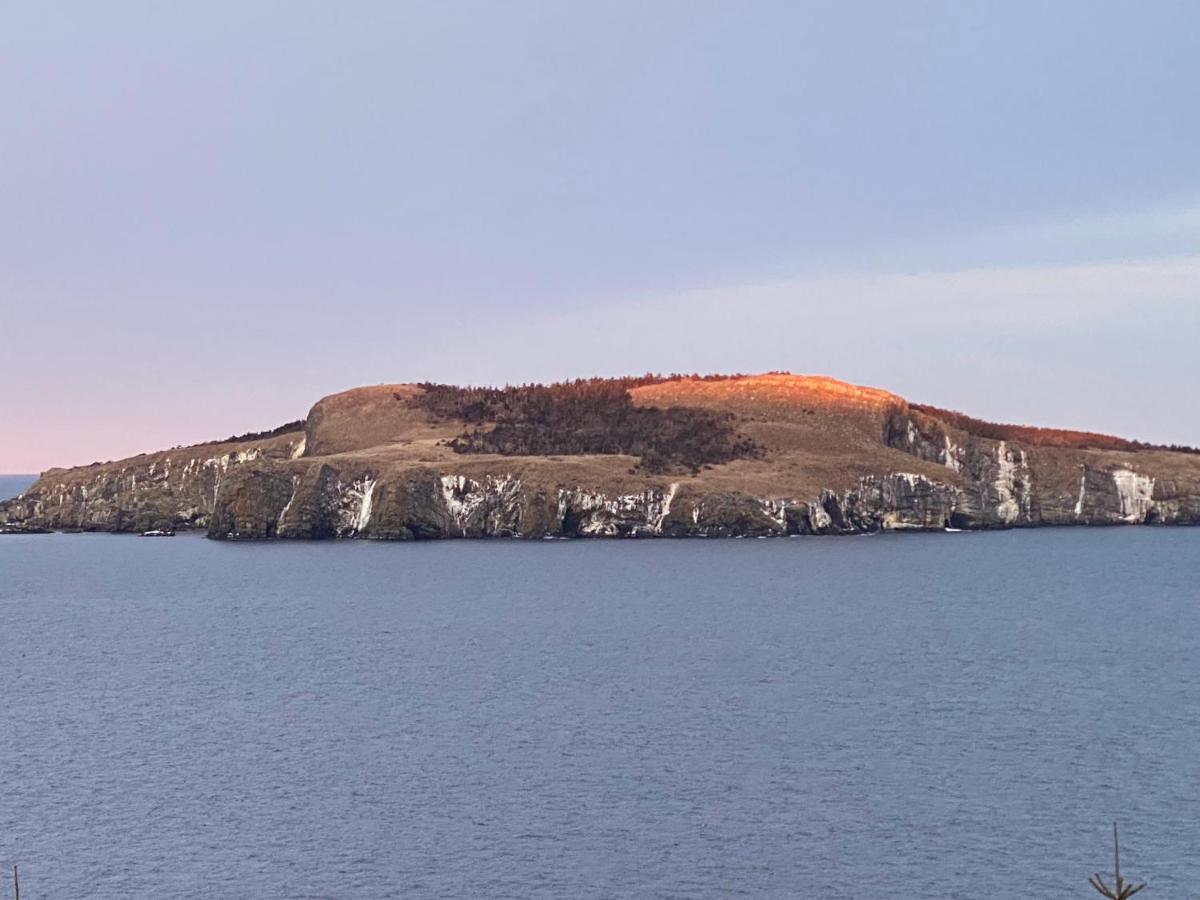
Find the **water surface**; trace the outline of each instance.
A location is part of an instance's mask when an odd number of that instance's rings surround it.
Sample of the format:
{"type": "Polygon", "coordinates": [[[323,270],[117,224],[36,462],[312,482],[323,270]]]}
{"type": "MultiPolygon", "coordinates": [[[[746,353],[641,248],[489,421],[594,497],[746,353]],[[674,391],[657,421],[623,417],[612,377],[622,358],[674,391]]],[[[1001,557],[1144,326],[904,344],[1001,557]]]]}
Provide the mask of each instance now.
{"type": "Polygon", "coordinates": [[[1200,530],[1134,528],[781,540],[243,544],[98,535],[0,537],[0,772],[0,859],[20,862],[25,900],[108,897],[573,897],[994,897],[1025,880],[1040,898],[1087,896],[1086,874],[1108,864],[1108,822],[1121,818],[1128,871],[1151,881],[1154,897],[1186,897],[1200,879],[1200,530]]]}

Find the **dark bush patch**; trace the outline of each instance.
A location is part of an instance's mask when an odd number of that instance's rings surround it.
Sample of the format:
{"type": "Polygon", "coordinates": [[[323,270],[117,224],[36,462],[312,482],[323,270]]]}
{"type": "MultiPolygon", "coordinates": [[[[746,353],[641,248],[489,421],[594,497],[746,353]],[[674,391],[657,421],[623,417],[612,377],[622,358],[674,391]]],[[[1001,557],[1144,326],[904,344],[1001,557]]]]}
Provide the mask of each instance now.
{"type": "Polygon", "coordinates": [[[736,433],[734,416],[691,407],[642,407],[634,405],[628,393],[630,388],[685,377],[648,375],[636,378],[579,380],[549,385],[532,384],[499,389],[422,384],[424,392],[412,401],[441,419],[458,421],[473,426],[449,443],[456,452],[538,456],[596,454],[626,454],[639,457],[642,470],[658,473],[679,470],[697,471],[704,465],[759,455],[760,449],[749,439],[736,433]]]}

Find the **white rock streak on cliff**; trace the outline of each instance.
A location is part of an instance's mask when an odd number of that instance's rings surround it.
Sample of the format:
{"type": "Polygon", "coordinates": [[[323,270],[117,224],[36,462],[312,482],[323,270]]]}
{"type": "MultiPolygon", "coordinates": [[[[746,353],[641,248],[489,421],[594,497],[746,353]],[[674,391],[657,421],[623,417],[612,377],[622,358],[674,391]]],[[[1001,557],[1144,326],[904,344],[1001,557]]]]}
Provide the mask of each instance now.
{"type": "Polygon", "coordinates": [[[280,512],[276,522],[276,533],[279,529],[283,524],[285,517],[295,501],[300,481],[299,476],[292,476],[292,492],[287,502],[280,512]]]}
{"type": "Polygon", "coordinates": [[[362,476],[345,485],[339,481],[337,485],[338,503],[337,530],[338,536],[353,536],[364,532],[370,520],[374,491],[378,480],[370,476],[362,476]]]}
{"type": "Polygon", "coordinates": [[[1127,522],[1143,522],[1153,507],[1154,479],[1148,476],[1141,475],[1130,469],[1117,469],[1112,475],[1119,496],[1121,517],[1127,522]]]}
{"type": "Polygon", "coordinates": [[[1014,452],[1008,448],[1007,442],[999,441],[996,451],[997,476],[993,484],[997,496],[996,513],[1005,524],[1013,524],[1023,515],[1030,519],[1029,502],[1031,492],[1026,453],[1022,450],[1014,452]]]}

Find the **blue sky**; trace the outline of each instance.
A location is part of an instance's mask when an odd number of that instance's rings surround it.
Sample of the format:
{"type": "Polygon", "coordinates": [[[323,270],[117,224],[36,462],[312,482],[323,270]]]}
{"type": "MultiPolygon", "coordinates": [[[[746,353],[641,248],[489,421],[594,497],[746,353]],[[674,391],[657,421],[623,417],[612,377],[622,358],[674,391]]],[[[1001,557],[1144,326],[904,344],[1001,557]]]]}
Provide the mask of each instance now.
{"type": "Polygon", "coordinates": [[[817,372],[873,385],[986,417],[1109,431],[1154,440],[1200,443],[1195,407],[1200,329],[1200,8],[1188,2],[924,3],[129,3],[11,5],[0,12],[0,316],[7,376],[0,398],[0,471],[79,463],[261,427],[302,415],[317,396],[357,384],[425,379],[491,383],[658,370],[817,372]]]}

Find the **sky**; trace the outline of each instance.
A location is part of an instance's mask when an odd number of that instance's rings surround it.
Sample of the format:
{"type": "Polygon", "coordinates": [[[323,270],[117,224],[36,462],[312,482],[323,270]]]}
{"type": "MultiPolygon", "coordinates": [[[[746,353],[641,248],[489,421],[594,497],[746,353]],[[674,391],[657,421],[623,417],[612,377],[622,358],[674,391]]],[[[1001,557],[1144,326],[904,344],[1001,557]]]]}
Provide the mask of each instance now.
{"type": "Polygon", "coordinates": [[[1200,444],[1200,352],[1200,5],[1188,2],[769,2],[304,2],[108,3],[4,4],[0,17],[0,472],[32,472],[256,430],[301,417],[319,396],[362,384],[427,380],[495,384],[653,371],[752,372],[775,370],[826,374],[990,419],[1102,431],[1153,441],[1200,444]]]}

